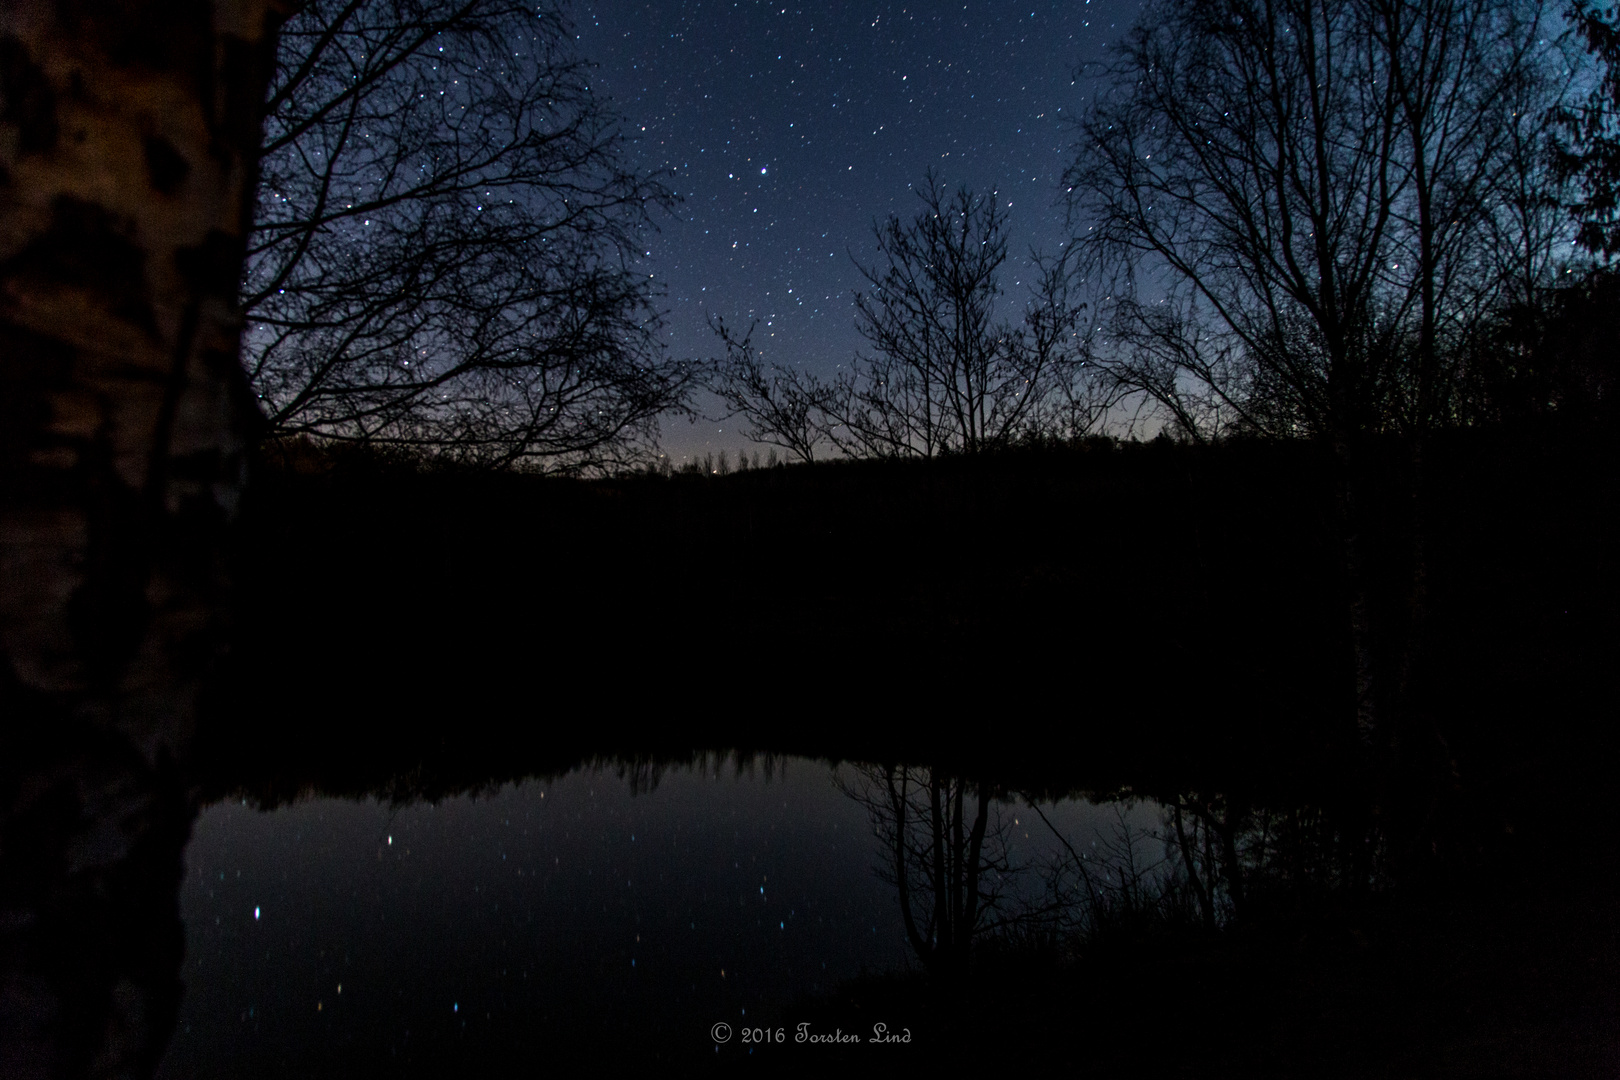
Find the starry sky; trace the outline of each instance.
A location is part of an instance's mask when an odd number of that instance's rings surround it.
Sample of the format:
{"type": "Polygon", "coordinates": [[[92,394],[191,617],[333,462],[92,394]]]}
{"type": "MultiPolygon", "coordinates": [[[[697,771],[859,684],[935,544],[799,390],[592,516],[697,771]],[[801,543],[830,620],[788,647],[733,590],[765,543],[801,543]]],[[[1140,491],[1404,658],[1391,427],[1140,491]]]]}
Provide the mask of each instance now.
{"type": "MultiPolygon", "coordinates": [[[[915,213],[913,187],[932,168],[945,186],[997,191],[1009,210],[1010,261],[1004,273],[1005,305],[1020,304],[1029,249],[1056,252],[1067,238],[1057,187],[1075,137],[1068,122],[1088,96],[1086,65],[1101,62],[1141,9],[1140,0],[973,0],[961,2],[694,0],[578,0],[573,9],[581,54],[600,65],[595,87],[627,118],[639,167],[669,170],[683,205],[648,241],[648,263],[665,290],[667,346],[675,357],[713,356],[719,348],[705,321],[711,312],[741,331],[758,319],[755,339],[766,359],[828,373],[849,361],[861,343],[854,329],[852,293],[862,283],[855,263],[874,259],[873,219],[915,213]]],[[[739,423],[714,419],[694,425],[677,418],[663,423],[663,449],[678,463],[691,455],[745,448],[739,423]]]]}

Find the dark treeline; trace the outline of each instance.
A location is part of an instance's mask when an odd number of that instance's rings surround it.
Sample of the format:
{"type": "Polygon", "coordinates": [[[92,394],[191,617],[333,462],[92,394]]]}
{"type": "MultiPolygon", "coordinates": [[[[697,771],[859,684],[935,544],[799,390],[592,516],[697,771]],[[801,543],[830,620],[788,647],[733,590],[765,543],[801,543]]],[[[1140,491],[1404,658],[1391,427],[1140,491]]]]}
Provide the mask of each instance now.
{"type": "MultiPolygon", "coordinates": [[[[254,747],[234,768],[342,769],[350,757],[382,780],[390,769],[454,767],[438,748],[517,740],[565,765],[580,755],[737,746],[787,753],[933,764],[1023,785],[1183,787],[1200,772],[1277,791],[1361,781],[1377,765],[1356,738],[1348,655],[1345,575],[1332,527],[1331,451],[1308,443],[1137,444],[1103,440],[925,462],[839,462],[711,476],[636,477],[594,482],[436,470],[350,455],[326,471],[266,459],[241,530],[239,636],[217,708],[231,745],[254,747]]],[[[1601,658],[1612,654],[1614,444],[1605,427],[1542,424],[1460,430],[1434,441],[1429,458],[1428,614],[1409,688],[1410,710],[1441,737],[1446,771],[1468,792],[1501,800],[1501,819],[1534,812],[1542,792],[1511,780],[1549,755],[1546,777],[1607,751],[1601,658]]],[[[1382,528],[1373,533],[1372,594],[1390,634],[1405,642],[1410,550],[1405,486],[1367,477],[1382,528]]],[[[1388,474],[1399,477],[1405,448],[1394,440],[1383,447],[1388,474]]],[[[1411,827],[1432,841],[1433,811],[1411,807],[1411,827]]],[[[1438,789],[1428,774],[1414,783],[1425,801],[1438,789]]]]}

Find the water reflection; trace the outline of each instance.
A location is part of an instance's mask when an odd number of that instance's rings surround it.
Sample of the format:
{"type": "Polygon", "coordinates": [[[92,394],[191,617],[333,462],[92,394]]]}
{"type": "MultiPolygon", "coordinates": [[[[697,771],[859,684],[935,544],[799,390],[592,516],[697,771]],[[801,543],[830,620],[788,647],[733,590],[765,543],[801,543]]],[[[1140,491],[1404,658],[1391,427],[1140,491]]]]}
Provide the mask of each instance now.
{"type": "MultiPolygon", "coordinates": [[[[954,1012],[962,978],[1006,987],[1005,1010],[1058,1007],[1084,991],[1101,947],[1131,960],[1179,949],[1195,935],[1311,895],[1367,887],[1384,859],[1362,816],[1192,791],[1155,800],[1097,795],[1094,803],[914,766],[835,765],[813,759],[689,756],[591,763],[542,779],[471,782],[419,771],[376,782],[265,781],[225,799],[223,773],[211,774],[215,799],[197,815],[179,879],[180,827],[168,847],[133,850],[118,865],[151,887],[106,889],[99,908],[58,905],[32,951],[11,950],[5,975],[14,988],[34,971],[72,972],[83,957],[154,942],[151,984],[171,987],[167,1008],[144,1010],[126,1043],[167,1049],[157,1073],[166,1078],[373,1074],[454,1075],[530,1062],[603,1066],[740,1062],[747,1048],[710,1037],[717,1022],[741,1030],[886,1024],[896,1032],[920,1016],[937,1055],[975,1037],[954,1012]],[[184,922],[185,960],[179,963],[177,909],[184,922]],[[113,935],[104,914],[123,912],[113,935]]],[[[44,894],[54,863],[15,843],[1,850],[8,889],[44,894]]],[[[75,979],[67,1001],[91,1018],[107,1015],[108,980],[75,979]]]]}
{"type": "Polygon", "coordinates": [[[408,1063],[555,1050],[574,1040],[582,1057],[611,1057],[630,1046],[654,1059],[708,1048],[703,1032],[718,1019],[739,1020],[869,968],[895,965],[903,948],[884,889],[865,872],[865,822],[832,785],[829,768],[801,761],[767,773],[703,761],[692,769],[583,771],[429,804],[314,798],[262,813],[243,803],[210,806],[197,822],[181,902],[188,930],[186,997],[175,1041],[161,1076],[196,1076],[228,1060],[235,1071],[333,1067],[334,1058],[408,1063]]]}
{"type": "Polygon", "coordinates": [[[894,888],[907,940],[923,965],[933,973],[955,972],[968,967],[973,939],[1006,926],[1022,913],[1012,910],[1008,890],[1022,869],[1010,855],[1009,833],[1016,820],[997,808],[994,827],[990,826],[992,801],[988,786],[928,769],[888,766],[853,768],[854,778],[842,785],[847,796],[866,809],[883,850],[876,874],[894,888]],[[965,796],[970,786],[974,792],[971,805],[965,796]]]}
{"type": "Polygon", "coordinates": [[[867,811],[881,851],[875,874],[893,888],[908,944],[927,972],[946,981],[970,971],[985,952],[1038,954],[1045,960],[1072,959],[1105,937],[1134,936],[1201,923],[1206,930],[1230,922],[1242,901],[1244,875],[1263,871],[1263,860],[1254,857],[1264,846],[1270,819],[1262,816],[1240,837],[1239,815],[1217,813],[1210,803],[1188,795],[1164,804],[1154,800],[1117,800],[1100,803],[991,790],[990,785],[924,767],[854,766],[838,781],[848,796],[867,811]]]}
{"type": "Polygon", "coordinates": [[[188,934],[180,1021],[160,1077],[341,1074],[383,1061],[409,1071],[525,1058],[686,1062],[716,1058],[711,1025],[792,1024],[797,1006],[863,974],[964,963],[975,935],[1005,929],[1044,909],[1047,872],[1067,844],[1086,843],[1118,820],[1108,811],[1074,799],[1047,806],[1035,818],[981,786],[910,770],[877,770],[798,759],[761,762],[701,758],[689,765],[619,764],[424,803],[312,796],[262,811],[240,798],[206,807],[195,824],[180,901],[188,934]],[[898,830],[881,819],[892,787],[906,809],[898,830]]]}

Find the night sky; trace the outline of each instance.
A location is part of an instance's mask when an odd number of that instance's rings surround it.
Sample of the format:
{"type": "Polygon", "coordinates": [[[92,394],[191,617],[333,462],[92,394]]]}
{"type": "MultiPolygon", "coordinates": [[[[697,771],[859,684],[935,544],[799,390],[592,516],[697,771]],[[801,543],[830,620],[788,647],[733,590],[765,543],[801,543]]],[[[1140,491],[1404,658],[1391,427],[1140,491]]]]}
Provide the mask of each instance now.
{"type": "MultiPolygon", "coordinates": [[[[1010,210],[1005,312],[1020,304],[1029,248],[1055,253],[1067,238],[1057,186],[1075,141],[1070,119],[1088,93],[1084,65],[1102,60],[1141,8],[1140,0],[976,0],[970,3],[765,3],[754,0],[599,0],[574,5],[581,54],[601,65],[596,85],[629,120],[641,168],[670,169],[684,204],[648,241],[650,267],[666,288],[668,348],[675,357],[712,356],[719,350],[704,315],[715,312],[740,331],[759,319],[755,339],[767,359],[831,373],[859,348],[851,298],[861,279],[852,259],[870,263],[874,256],[873,218],[914,213],[918,202],[910,189],[932,168],[946,186],[998,191],[1010,210]]],[[[690,454],[745,446],[737,422],[688,423],[678,419],[664,423],[663,447],[677,463],[690,454]]]]}

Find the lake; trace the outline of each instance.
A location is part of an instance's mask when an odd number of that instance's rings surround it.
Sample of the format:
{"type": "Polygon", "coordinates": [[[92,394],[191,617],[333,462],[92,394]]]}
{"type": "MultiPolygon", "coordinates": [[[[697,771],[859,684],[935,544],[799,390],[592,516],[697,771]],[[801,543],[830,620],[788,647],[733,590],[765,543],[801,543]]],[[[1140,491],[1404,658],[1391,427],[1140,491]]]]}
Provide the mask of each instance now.
{"type": "MultiPolygon", "coordinates": [[[[836,997],[853,980],[921,969],[903,921],[894,875],[893,820],[872,813],[885,792],[881,772],[802,758],[755,759],[715,754],[670,767],[608,763],[429,801],[307,795],[264,810],[240,797],[203,808],[187,845],[180,907],[185,927],[184,996],[160,1077],[341,1075],[523,1060],[698,1063],[771,1050],[757,1035],[838,1032],[836,997]]],[[[1130,831],[1152,861],[1165,853],[1143,836],[1161,824],[1157,806],[1058,800],[1036,812],[1010,797],[989,803],[979,854],[995,904],[978,922],[1022,925],[1045,903],[1070,849],[1097,853],[1130,831]]],[[[963,853],[972,839],[977,792],[965,794],[963,853]]],[[[933,884],[925,872],[910,882],[914,910],[928,914],[915,897],[933,884]]]]}

